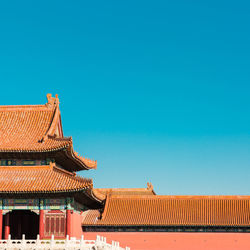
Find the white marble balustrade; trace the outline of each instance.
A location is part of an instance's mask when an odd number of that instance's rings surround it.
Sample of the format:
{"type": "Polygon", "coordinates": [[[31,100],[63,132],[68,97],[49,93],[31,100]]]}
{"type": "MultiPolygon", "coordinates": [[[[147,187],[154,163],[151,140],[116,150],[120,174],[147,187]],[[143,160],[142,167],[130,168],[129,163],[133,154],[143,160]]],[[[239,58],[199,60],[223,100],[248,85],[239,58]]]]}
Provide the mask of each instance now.
{"type": "Polygon", "coordinates": [[[130,247],[122,248],[119,246],[119,242],[112,241],[112,244],[108,244],[105,237],[97,236],[95,240],[84,240],[83,236],[79,239],[73,238],[69,239],[68,234],[66,239],[60,240],[54,239],[54,236],[52,235],[51,239],[41,240],[38,234],[37,239],[32,240],[26,239],[24,234],[21,240],[12,240],[10,234],[7,240],[0,240],[0,250],[8,249],[9,250],[31,250],[35,249],[54,250],[64,250],[62,249],[69,250],[125,250],[130,250],[130,247]]]}

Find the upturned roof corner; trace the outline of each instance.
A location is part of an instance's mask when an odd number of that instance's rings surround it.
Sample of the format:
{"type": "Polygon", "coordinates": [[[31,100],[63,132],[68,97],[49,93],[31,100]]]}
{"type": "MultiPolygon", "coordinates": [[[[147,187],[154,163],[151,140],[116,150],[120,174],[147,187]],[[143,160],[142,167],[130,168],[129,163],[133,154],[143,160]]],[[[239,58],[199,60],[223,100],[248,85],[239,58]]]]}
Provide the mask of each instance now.
{"type": "Polygon", "coordinates": [[[3,154],[9,153],[16,154],[25,154],[42,153],[49,153],[51,158],[51,156],[60,160],[72,171],[95,169],[97,165],[97,162],[75,154],[73,147],[72,138],[64,137],[62,128],[61,115],[59,107],[59,99],[57,94],[53,98],[51,94],[47,94],[47,103],[44,105],[30,105],[0,106],[0,153],[3,154]]]}

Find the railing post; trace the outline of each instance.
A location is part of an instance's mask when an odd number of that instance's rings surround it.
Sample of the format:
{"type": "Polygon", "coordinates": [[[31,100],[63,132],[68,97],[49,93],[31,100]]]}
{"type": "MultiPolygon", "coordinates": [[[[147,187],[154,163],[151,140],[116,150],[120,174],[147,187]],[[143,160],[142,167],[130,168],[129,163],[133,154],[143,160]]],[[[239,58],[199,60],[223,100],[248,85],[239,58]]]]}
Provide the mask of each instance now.
{"type": "Polygon", "coordinates": [[[102,244],[102,236],[99,236],[99,244],[102,244]]]}
{"type": "Polygon", "coordinates": [[[11,246],[11,235],[9,233],[7,243],[7,248],[10,248],[11,246]]]}
{"type": "Polygon", "coordinates": [[[100,246],[100,242],[101,238],[98,234],[96,237],[95,246],[99,247],[100,246]]]}
{"type": "Polygon", "coordinates": [[[24,249],[26,245],[25,238],[25,234],[22,234],[22,236],[21,247],[24,249]]]}
{"type": "Polygon", "coordinates": [[[53,249],[54,243],[54,235],[52,233],[51,238],[50,246],[52,250],[53,249]]]}
{"type": "Polygon", "coordinates": [[[36,247],[38,247],[39,249],[40,245],[40,235],[38,233],[36,241],[36,247]]]}
{"type": "Polygon", "coordinates": [[[119,250],[120,249],[119,242],[114,241],[114,248],[115,250],[119,250]]]}
{"type": "Polygon", "coordinates": [[[69,245],[69,235],[66,235],[65,246],[65,248],[66,250],[69,245]]]}
{"type": "Polygon", "coordinates": [[[81,235],[80,245],[80,249],[83,250],[84,246],[84,237],[85,236],[81,235]]]}

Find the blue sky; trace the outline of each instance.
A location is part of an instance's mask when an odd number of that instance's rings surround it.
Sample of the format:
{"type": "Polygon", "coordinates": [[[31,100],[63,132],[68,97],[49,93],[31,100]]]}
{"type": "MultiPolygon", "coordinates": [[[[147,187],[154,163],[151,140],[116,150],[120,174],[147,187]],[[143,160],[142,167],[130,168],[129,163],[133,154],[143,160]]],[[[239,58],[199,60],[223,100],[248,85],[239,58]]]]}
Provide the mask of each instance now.
{"type": "Polygon", "coordinates": [[[82,175],[93,178],[95,187],[146,187],[146,181],[152,181],[157,194],[240,194],[249,195],[250,163],[250,46],[249,17],[250,5],[248,1],[184,1],[13,1],[0,3],[0,73],[1,95],[0,104],[44,104],[46,93],[59,94],[65,136],[72,136],[76,151],[98,161],[98,169],[93,171],[84,171],[82,175]]]}

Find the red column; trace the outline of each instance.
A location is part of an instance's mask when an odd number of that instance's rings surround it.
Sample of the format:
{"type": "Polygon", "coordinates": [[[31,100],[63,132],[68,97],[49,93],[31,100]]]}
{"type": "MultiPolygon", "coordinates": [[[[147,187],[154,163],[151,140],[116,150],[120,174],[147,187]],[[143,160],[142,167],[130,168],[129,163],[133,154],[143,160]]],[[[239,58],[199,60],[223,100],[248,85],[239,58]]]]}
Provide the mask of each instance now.
{"type": "Polygon", "coordinates": [[[44,235],[44,210],[40,210],[39,213],[39,233],[40,239],[43,239],[44,235]]]}
{"type": "Polygon", "coordinates": [[[2,224],[3,219],[2,210],[0,210],[0,241],[2,238],[2,227],[3,225],[2,226],[3,222],[2,224]]]}
{"type": "Polygon", "coordinates": [[[71,231],[72,217],[72,210],[67,209],[66,212],[66,235],[69,235],[69,239],[71,236],[71,231]]]}
{"type": "Polygon", "coordinates": [[[5,216],[5,223],[4,234],[4,238],[7,239],[8,239],[8,237],[10,233],[10,225],[9,214],[8,212],[5,216]]]}

